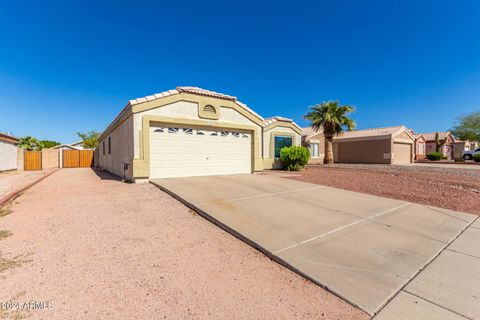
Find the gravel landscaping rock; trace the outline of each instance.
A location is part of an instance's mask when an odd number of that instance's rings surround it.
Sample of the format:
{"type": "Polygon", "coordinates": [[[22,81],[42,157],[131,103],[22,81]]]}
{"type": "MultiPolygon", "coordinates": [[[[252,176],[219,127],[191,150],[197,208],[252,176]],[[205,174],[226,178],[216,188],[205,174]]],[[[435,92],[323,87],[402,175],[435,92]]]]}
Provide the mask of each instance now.
{"type": "Polygon", "coordinates": [[[29,310],[31,319],[314,319],[369,319],[367,315],[298,275],[272,261],[257,251],[195,214],[177,201],[150,184],[136,185],[123,183],[108,174],[82,168],[78,169],[62,169],[30,189],[11,205],[12,213],[0,219],[0,230],[9,230],[9,235],[0,240],[0,257],[16,261],[0,274],[0,301],[14,300],[19,301],[49,301],[51,308],[44,310],[29,310]]]}
{"type": "Polygon", "coordinates": [[[4,172],[0,173],[0,199],[1,199],[9,194],[25,187],[37,180],[47,175],[56,169],[45,169],[47,170],[33,171],[12,171],[4,172]]]}
{"type": "Polygon", "coordinates": [[[320,165],[310,166],[298,173],[292,174],[289,178],[328,186],[343,189],[391,198],[438,207],[480,215],[480,171],[469,169],[446,168],[414,166],[368,165],[356,165],[337,164],[329,166],[320,165]]]}

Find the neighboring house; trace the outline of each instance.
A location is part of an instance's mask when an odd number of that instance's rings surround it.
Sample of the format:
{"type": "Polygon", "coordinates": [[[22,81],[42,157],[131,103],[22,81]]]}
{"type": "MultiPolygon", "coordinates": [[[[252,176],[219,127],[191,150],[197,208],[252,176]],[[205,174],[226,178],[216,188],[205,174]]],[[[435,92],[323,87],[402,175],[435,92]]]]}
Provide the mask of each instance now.
{"type": "Polygon", "coordinates": [[[313,164],[318,163],[322,163],[324,158],[324,149],[325,151],[323,132],[319,131],[315,131],[312,127],[306,127],[302,129],[302,145],[308,148],[310,155],[310,159],[309,163],[313,164]]]}
{"type": "Polygon", "coordinates": [[[416,134],[411,131],[415,138],[414,153],[415,151],[415,160],[424,160],[426,157],[426,142],[425,137],[421,134],[416,134]]]}
{"type": "MultiPolygon", "coordinates": [[[[390,164],[405,164],[413,162],[415,138],[409,130],[404,126],[396,126],[392,127],[347,131],[333,138],[333,145],[334,161],[337,163],[367,163],[390,164]]],[[[308,147],[313,155],[317,155],[316,149],[318,144],[318,152],[319,158],[323,158],[324,149],[322,145],[324,140],[322,132],[315,132],[307,127],[303,130],[304,135],[302,141],[304,145],[308,147]]]]}
{"type": "Polygon", "coordinates": [[[454,158],[462,158],[464,150],[465,151],[473,151],[477,149],[478,147],[478,142],[472,141],[463,141],[458,139],[454,139],[453,145],[454,153],[454,158]]]}
{"type": "Polygon", "coordinates": [[[253,173],[278,166],[279,153],[282,147],[301,144],[301,128],[290,119],[279,117],[265,119],[241,102],[235,97],[194,87],[177,87],[176,89],[145,97],[131,100],[101,135],[99,139],[98,158],[99,167],[132,181],[139,182],[157,178],[253,173]]]}
{"type": "Polygon", "coordinates": [[[0,133],[0,171],[11,170],[17,169],[17,161],[18,149],[19,139],[6,133],[0,133]]]}
{"type": "Polygon", "coordinates": [[[82,143],[82,141],[81,141],[70,144],[64,144],[58,145],[54,147],[50,148],[52,149],[67,150],[83,150],[86,148],[83,148],[82,143]]]}
{"type": "MultiPolygon", "coordinates": [[[[454,139],[453,135],[449,132],[438,132],[439,140],[441,143],[446,138],[446,143],[441,147],[439,151],[441,152],[443,156],[450,160],[454,158],[454,149],[453,142],[454,144],[454,139]]],[[[436,151],[436,133],[434,132],[432,133],[422,133],[425,139],[426,143],[426,154],[436,151]]]]}

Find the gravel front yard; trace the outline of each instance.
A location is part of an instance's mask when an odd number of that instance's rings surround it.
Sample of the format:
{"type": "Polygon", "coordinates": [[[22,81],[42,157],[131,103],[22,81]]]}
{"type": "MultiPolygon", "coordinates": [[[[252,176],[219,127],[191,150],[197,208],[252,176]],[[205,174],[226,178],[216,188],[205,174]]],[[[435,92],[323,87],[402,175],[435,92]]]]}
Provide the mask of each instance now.
{"type": "Polygon", "coordinates": [[[62,169],[29,190],[11,205],[12,213],[0,218],[0,248],[0,301],[14,300],[22,302],[31,300],[52,302],[48,310],[33,310],[17,313],[0,310],[0,318],[30,314],[32,319],[316,319],[369,319],[367,315],[298,275],[272,261],[257,251],[190,211],[180,203],[150,184],[136,185],[122,183],[111,176],[88,169],[62,169]]]}
{"type": "Polygon", "coordinates": [[[480,170],[418,166],[359,165],[345,165],[340,164],[331,166],[310,166],[298,173],[285,175],[289,178],[343,189],[397,199],[459,211],[480,215],[480,170]]]}
{"type": "Polygon", "coordinates": [[[13,192],[23,188],[35,181],[55,170],[56,169],[45,169],[47,170],[35,171],[12,171],[4,172],[0,173],[0,199],[13,192]]]}

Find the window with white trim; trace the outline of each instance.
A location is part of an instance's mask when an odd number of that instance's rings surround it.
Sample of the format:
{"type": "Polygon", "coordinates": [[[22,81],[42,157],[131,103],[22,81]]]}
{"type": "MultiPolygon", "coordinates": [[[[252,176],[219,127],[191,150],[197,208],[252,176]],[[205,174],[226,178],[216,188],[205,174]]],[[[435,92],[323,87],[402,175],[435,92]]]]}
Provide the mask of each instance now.
{"type": "Polygon", "coordinates": [[[312,143],[311,142],[310,147],[311,158],[318,158],[319,156],[319,144],[317,143],[312,143]]]}

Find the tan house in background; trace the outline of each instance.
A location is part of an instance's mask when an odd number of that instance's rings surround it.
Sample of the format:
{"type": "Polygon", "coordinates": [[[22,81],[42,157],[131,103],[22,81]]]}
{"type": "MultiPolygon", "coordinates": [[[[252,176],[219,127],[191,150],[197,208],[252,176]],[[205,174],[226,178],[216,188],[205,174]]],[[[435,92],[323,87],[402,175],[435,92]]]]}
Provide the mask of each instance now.
{"type": "Polygon", "coordinates": [[[411,131],[415,138],[414,153],[415,151],[415,160],[424,160],[426,157],[426,142],[425,137],[421,134],[415,134],[412,129],[411,131]]]}
{"type": "MultiPolygon", "coordinates": [[[[450,160],[454,158],[454,139],[453,135],[449,132],[438,132],[440,142],[446,139],[446,143],[441,147],[439,151],[441,152],[443,156],[450,160]]],[[[436,151],[436,132],[430,133],[422,133],[425,139],[426,143],[426,154],[436,151]]]]}
{"type": "MultiPolygon", "coordinates": [[[[337,163],[366,163],[389,164],[407,164],[413,162],[414,152],[414,145],[415,139],[411,132],[404,126],[395,126],[392,127],[347,131],[334,138],[333,143],[334,161],[337,163]]],[[[323,133],[319,132],[314,132],[308,127],[303,130],[302,144],[309,148],[312,155],[311,163],[319,162],[312,156],[317,154],[315,145],[318,144],[319,152],[319,158],[323,158],[323,133]]]]}
{"type": "Polygon", "coordinates": [[[74,143],[68,144],[61,144],[53,147],[50,149],[67,150],[85,150],[85,148],[83,146],[83,141],[79,141],[74,143]]]}
{"type": "Polygon", "coordinates": [[[325,150],[324,137],[322,132],[314,131],[312,127],[306,127],[302,129],[302,145],[308,148],[310,153],[310,159],[309,163],[311,164],[322,163],[325,155],[325,150]]]}
{"type": "Polygon", "coordinates": [[[479,147],[478,142],[472,141],[463,141],[458,139],[454,139],[453,145],[454,153],[454,157],[455,159],[460,158],[462,158],[464,150],[465,151],[474,151],[479,147]]]}
{"type": "Polygon", "coordinates": [[[0,132],[0,171],[13,170],[17,169],[17,158],[19,139],[9,134],[0,132]]]}
{"type": "Polygon", "coordinates": [[[129,101],[125,107],[101,135],[99,140],[100,144],[96,154],[99,166],[119,176],[123,176],[128,180],[139,182],[160,178],[251,173],[278,166],[279,152],[283,146],[301,145],[301,128],[289,119],[277,116],[265,119],[235,97],[195,87],[177,87],[176,89],[129,101]]]}

